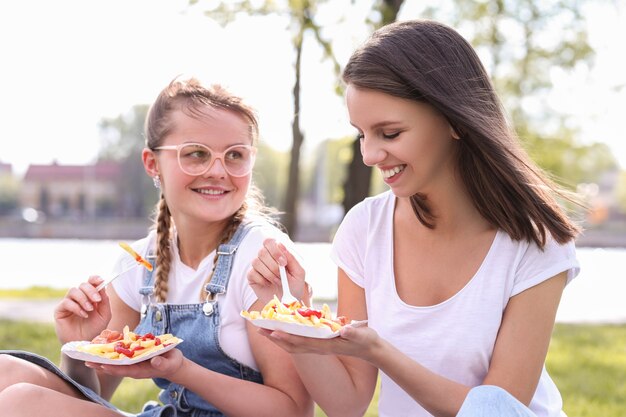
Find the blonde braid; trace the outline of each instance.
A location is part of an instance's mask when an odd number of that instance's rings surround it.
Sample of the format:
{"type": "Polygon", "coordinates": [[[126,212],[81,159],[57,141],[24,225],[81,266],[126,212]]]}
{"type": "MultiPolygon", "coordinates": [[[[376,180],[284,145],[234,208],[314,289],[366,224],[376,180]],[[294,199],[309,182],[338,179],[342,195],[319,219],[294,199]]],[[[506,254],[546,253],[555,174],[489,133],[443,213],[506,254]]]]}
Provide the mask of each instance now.
{"type": "Polygon", "coordinates": [[[248,208],[248,204],[246,200],[238,210],[231,218],[230,222],[224,230],[222,236],[218,245],[216,249],[216,254],[214,258],[214,261],[212,269],[210,273],[207,277],[200,289],[200,300],[204,301],[206,296],[205,287],[211,280],[215,272],[216,267],[218,260],[219,255],[217,253],[220,245],[225,244],[229,242],[244,219],[248,208]]]}
{"type": "Polygon", "coordinates": [[[157,252],[156,254],[157,264],[155,284],[155,294],[157,302],[165,302],[168,290],[168,278],[171,267],[171,216],[169,208],[162,194],[158,205],[158,212],[156,224],[157,240],[157,252]]]}

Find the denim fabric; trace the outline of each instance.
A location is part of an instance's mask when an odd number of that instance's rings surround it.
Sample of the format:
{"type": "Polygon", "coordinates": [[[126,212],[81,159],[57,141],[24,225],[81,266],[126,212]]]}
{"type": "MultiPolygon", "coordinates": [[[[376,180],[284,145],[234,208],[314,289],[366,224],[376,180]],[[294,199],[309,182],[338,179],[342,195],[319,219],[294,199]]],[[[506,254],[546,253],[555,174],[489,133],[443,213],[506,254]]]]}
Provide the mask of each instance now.
{"type": "MultiPolygon", "coordinates": [[[[206,302],[195,304],[165,304],[152,302],[154,287],[154,273],[146,270],[144,285],[140,290],[144,300],[142,320],[134,331],[140,334],[151,333],[156,334],[171,333],[184,340],[178,347],[186,358],[210,370],[233,377],[259,383],[263,382],[260,373],[228,356],[221,348],[219,342],[220,316],[219,296],[226,291],[237,247],[245,235],[256,224],[248,223],[240,226],[229,243],[222,245],[217,249],[219,255],[214,275],[210,283],[206,285],[207,297],[206,302]]],[[[157,378],[155,382],[162,390],[158,398],[163,404],[175,407],[177,417],[220,417],[224,415],[197,394],[165,379],[157,378]]],[[[161,416],[160,412],[163,407],[148,403],[145,410],[137,417],[148,417],[161,416]]],[[[148,254],[148,260],[154,264],[154,256],[148,254]]]]}
{"type": "Polygon", "coordinates": [[[532,411],[505,390],[497,386],[483,385],[472,388],[468,394],[456,417],[537,417],[532,411]]]}

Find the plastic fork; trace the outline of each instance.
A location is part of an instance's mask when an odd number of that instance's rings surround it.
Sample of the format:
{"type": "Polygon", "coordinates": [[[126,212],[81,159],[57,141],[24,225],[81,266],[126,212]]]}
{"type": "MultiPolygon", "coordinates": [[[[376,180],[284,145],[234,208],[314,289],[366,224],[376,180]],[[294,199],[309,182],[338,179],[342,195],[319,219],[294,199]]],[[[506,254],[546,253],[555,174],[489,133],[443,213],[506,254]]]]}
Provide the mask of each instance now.
{"type": "Polygon", "coordinates": [[[139,263],[136,263],[115,275],[107,279],[100,284],[96,287],[96,291],[100,291],[116,279],[123,274],[140,265],[139,263]]]}
{"type": "Polygon", "coordinates": [[[284,266],[280,265],[279,264],[280,279],[281,277],[282,294],[281,303],[289,304],[293,302],[298,301],[291,293],[289,287],[286,271],[284,266]]]}

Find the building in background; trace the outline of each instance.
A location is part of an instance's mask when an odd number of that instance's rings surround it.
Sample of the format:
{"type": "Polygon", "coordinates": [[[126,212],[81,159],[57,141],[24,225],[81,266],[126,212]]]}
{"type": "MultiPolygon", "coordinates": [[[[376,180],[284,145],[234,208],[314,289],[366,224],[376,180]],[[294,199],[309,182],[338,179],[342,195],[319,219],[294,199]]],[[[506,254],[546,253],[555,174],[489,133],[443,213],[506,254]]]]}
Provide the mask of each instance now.
{"type": "Polygon", "coordinates": [[[121,178],[122,169],[118,162],[99,162],[92,165],[60,165],[56,163],[48,165],[30,165],[25,173],[19,195],[20,207],[25,208],[30,208],[42,213],[49,219],[58,218],[92,219],[98,217],[110,217],[118,215],[122,208],[117,185],[121,178]]]}

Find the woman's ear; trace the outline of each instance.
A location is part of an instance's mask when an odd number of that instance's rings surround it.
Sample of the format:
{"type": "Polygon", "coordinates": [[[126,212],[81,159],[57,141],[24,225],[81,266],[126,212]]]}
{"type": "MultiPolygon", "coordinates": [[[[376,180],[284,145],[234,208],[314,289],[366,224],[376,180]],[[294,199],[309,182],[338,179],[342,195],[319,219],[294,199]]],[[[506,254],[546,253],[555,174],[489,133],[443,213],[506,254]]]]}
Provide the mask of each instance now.
{"type": "Polygon", "coordinates": [[[144,169],[149,176],[154,178],[155,176],[159,175],[158,162],[157,164],[156,154],[150,149],[144,148],[142,152],[142,161],[144,165],[144,169]]]}
{"type": "Polygon", "coordinates": [[[452,138],[456,140],[458,140],[462,137],[461,136],[457,131],[451,124],[450,127],[450,133],[452,138]]]}

